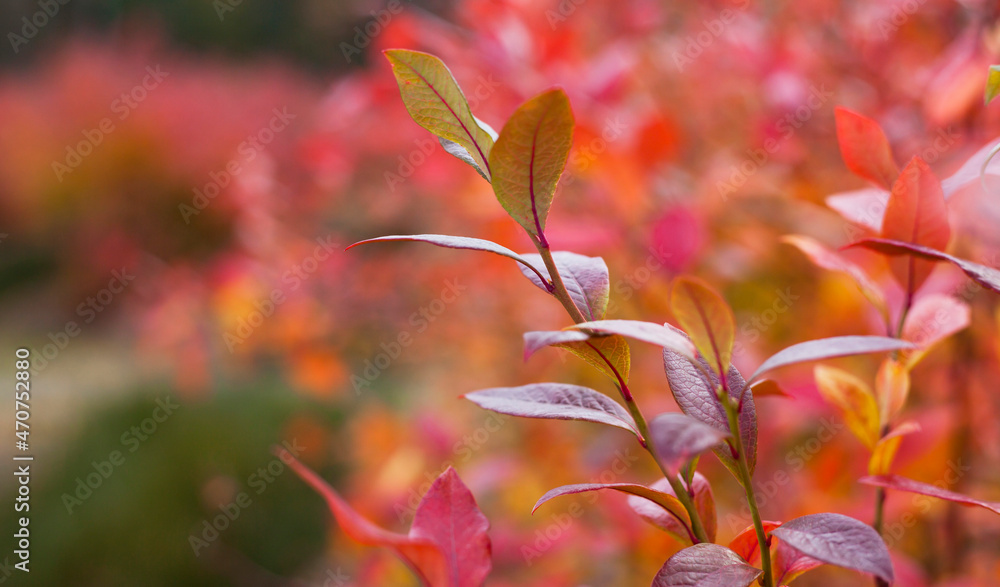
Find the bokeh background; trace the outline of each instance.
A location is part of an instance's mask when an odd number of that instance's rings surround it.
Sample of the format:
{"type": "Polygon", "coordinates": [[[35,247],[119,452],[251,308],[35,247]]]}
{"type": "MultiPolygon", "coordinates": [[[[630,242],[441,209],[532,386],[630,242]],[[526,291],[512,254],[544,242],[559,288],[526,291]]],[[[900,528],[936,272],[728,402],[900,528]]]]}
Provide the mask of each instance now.
{"type": "MultiPolygon", "coordinates": [[[[31,580],[11,568],[14,482],[0,483],[1,583],[48,585],[414,585],[404,566],[385,551],[355,546],[332,522],[321,499],[271,457],[269,447],[287,441],[366,516],[393,530],[408,527],[417,498],[446,466],[454,464],[491,521],[495,568],[488,584],[497,586],[646,585],[678,544],[635,517],[617,494],[552,502],[531,517],[530,507],[549,487],[595,479],[652,482],[656,469],[621,432],[587,424],[500,418],[458,398],[475,389],[550,380],[611,389],[581,362],[552,348],[522,363],[521,332],[567,325],[561,307],[528,283],[509,260],[409,243],[342,251],[351,242],[382,234],[445,233],[488,238],[524,252],[532,248],[473,170],[452,158],[408,117],[381,49],[399,47],[431,51],[448,62],[478,116],[498,129],[519,103],[554,84],[566,88],[577,119],[575,147],[549,221],[553,246],[605,258],[612,271],[612,317],[668,321],[667,284],[680,272],[696,273],[720,288],[737,313],[742,370],[788,344],[822,336],[882,333],[878,318],[848,280],[817,269],[779,237],[804,233],[835,247],[865,233],[823,204],[830,193],[863,187],[846,171],[837,149],[832,108],[842,104],[881,121],[901,163],[920,153],[943,178],[1000,132],[1000,109],[981,105],[987,66],[1000,60],[1000,10],[989,0],[760,1],[534,0],[7,0],[0,13],[0,350],[0,375],[13,389],[14,349],[32,348],[31,580]],[[190,543],[243,492],[253,501],[202,549],[190,543]]],[[[927,287],[959,294],[972,306],[972,325],[939,347],[917,368],[908,416],[924,428],[903,442],[896,471],[926,482],[955,478],[952,490],[1000,500],[1000,410],[997,298],[965,289],[962,276],[942,267],[927,287]]],[[[866,471],[866,452],[816,393],[808,366],[780,372],[779,381],[796,399],[761,398],[758,482],[766,520],[831,510],[870,520],[874,491],[854,481],[866,471]]],[[[991,586],[1000,584],[1000,524],[993,514],[894,493],[886,517],[901,585],[991,586]]],[[[1000,265],[1000,200],[974,188],[952,199],[953,249],[981,262],[1000,265]]],[[[646,413],[673,409],[656,348],[635,344],[633,390],[646,413]]],[[[736,484],[712,458],[700,467],[714,483],[723,541],[749,525],[736,484]]],[[[821,568],[798,580],[802,586],[868,584],[853,573],[821,568]]],[[[871,380],[878,357],[836,361],[871,380]]],[[[883,262],[859,252],[852,257],[889,283],[883,262]]],[[[13,402],[4,400],[0,421],[13,429],[13,402]]]]}

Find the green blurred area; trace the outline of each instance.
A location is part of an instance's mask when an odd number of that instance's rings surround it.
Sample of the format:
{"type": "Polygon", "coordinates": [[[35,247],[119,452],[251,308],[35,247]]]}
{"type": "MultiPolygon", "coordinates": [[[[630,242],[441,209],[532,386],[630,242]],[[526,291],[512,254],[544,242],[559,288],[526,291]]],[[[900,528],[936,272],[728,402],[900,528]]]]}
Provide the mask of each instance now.
{"type": "MultiPolygon", "coordinates": [[[[0,30],[24,36],[25,18],[31,19],[36,12],[47,10],[55,14],[38,19],[46,19],[45,31],[14,51],[9,46],[0,52],[0,66],[28,67],[32,56],[41,53],[67,33],[81,30],[90,30],[102,35],[119,33],[124,23],[138,21],[161,28],[173,45],[193,51],[220,54],[233,58],[274,56],[304,67],[328,73],[364,65],[366,54],[360,54],[349,64],[335,48],[342,42],[349,42],[385,3],[364,0],[11,0],[0,5],[0,30]]],[[[453,0],[406,0],[410,9],[447,17],[453,0]]]]}
{"type": "MultiPolygon", "coordinates": [[[[271,446],[300,439],[285,438],[284,426],[301,413],[335,428],[342,417],[338,411],[285,392],[275,385],[222,391],[200,402],[181,402],[176,411],[163,419],[152,433],[135,435],[132,427],[152,428],[148,421],[158,406],[179,402],[168,389],[136,389],[119,403],[89,419],[80,435],[64,440],[68,450],[59,462],[41,457],[31,464],[30,527],[31,538],[30,585],[228,585],[269,584],[279,576],[291,576],[320,555],[328,523],[324,502],[271,454],[271,446]],[[205,536],[205,523],[225,514],[219,506],[232,512],[231,521],[217,520],[216,526],[225,528],[206,546],[191,539],[205,536]],[[242,491],[250,501],[246,508],[232,507],[235,502],[242,491]],[[259,473],[269,467],[274,476],[259,473]]],[[[17,528],[14,508],[4,508],[0,523],[3,528],[17,528]]],[[[8,565],[17,562],[9,532],[3,542],[8,565]]],[[[3,503],[14,503],[13,486],[5,483],[3,503]]],[[[336,482],[342,471],[320,468],[324,477],[336,482]]],[[[15,570],[15,585],[29,577],[15,570]]]]}

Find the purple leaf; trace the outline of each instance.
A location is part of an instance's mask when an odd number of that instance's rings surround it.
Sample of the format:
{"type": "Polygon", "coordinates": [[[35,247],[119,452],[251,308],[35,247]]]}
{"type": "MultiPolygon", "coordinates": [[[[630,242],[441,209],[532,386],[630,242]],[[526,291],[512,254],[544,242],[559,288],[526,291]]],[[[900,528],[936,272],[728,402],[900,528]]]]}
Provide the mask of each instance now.
{"type": "Polygon", "coordinates": [[[705,451],[718,445],[730,434],[686,415],[678,413],[663,413],[649,422],[649,435],[657,458],[669,474],[677,476],[681,467],[691,459],[705,451]]]}
{"type": "MultiPolygon", "coordinates": [[[[663,354],[664,367],[671,391],[680,409],[687,415],[724,433],[730,433],[728,421],[725,410],[716,395],[715,390],[719,383],[718,378],[704,359],[699,356],[699,361],[711,378],[707,381],[703,372],[697,368],[686,358],[666,348],[663,354]]],[[[739,419],[741,441],[746,452],[750,471],[754,471],[756,460],[757,430],[756,412],[752,393],[738,370],[731,364],[726,378],[730,396],[734,402],[743,404],[739,419]]],[[[728,447],[717,447],[714,451],[722,463],[735,475],[739,476],[738,467],[728,447]]],[[[684,336],[679,330],[673,329],[677,333],[684,336]]]]}
{"type": "Polygon", "coordinates": [[[641,497],[651,501],[673,514],[680,519],[687,520],[687,515],[683,505],[675,496],[643,485],[626,483],[588,483],[562,486],[551,490],[544,494],[533,507],[532,514],[543,504],[550,500],[561,496],[608,489],[641,497]]]}
{"type": "Polygon", "coordinates": [[[751,384],[765,373],[774,369],[803,362],[854,355],[915,348],[913,344],[896,338],[873,336],[842,336],[809,341],[793,345],[782,350],[765,360],[749,379],[751,384]]]}
{"type": "Polygon", "coordinates": [[[653,580],[652,587],[748,587],[763,571],[749,565],[737,554],[724,546],[708,543],[702,543],[681,550],[668,559],[653,580]]]}
{"type": "Polygon", "coordinates": [[[773,530],[770,533],[810,558],[829,564],[872,574],[891,584],[894,578],[892,563],[885,543],[876,531],[866,524],[844,515],[831,513],[825,513],[804,516],[794,519],[773,530]]]}
{"type": "Polygon", "coordinates": [[[995,292],[1000,294],[1000,272],[996,269],[953,256],[937,250],[913,244],[884,239],[869,238],[847,245],[846,247],[860,246],[887,255],[901,255],[908,254],[927,259],[950,262],[958,267],[977,283],[995,292]]]}
{"type": "MultiPolygon", "coordinates": [[[[685,512],[680,518],[648,499],[631,494],[627,499],[628,504],[634,512],[647,522],[656,527],[669,533],[689,545],[693,543],[688,529],[689,519],[685,512]]],[[[709,541],[714,540],[717,532],[717,518],[713,493],[706,477],[695,471],[691,484],[691,490],[695,507],[700,517],[709,541]]],[[[674,496],[676,496],[669,482],[665,477],[650,485],[650,488],[674,496]]]]}
{"type": "MultiPolygon", "coordinates": [[[[445,235],[423,234],[421,235],[392,235],[363,240],[349,246],[346,250],[367,243],[387,241],[409,241],[424,242],[447,248],[474,250],[489,252],[513,259],[528,268],[537,273],[537,269],[529,263],[525,257],[514,252],[509,249],[491,241],[476,238],[445,235]]],[[[543,280],[545,279],[539,272],[537,277],[543,280]]]]}
{"type": "Polygon", "coordinates": [[[871,476],[860,479],[861,483],[929,496],[969,506],[978,506],[989,510],[1000,515],[1000,502],[988,502],[979,500],[960,494],[940,488],[934,485],[924,483],[896,475],[883,475],[879,476],[871,476]]]}
{"type": "Polygon", "coordinates": [[[638,435],[635,423],[630,414],[619,404],[610,398],[592,389],[574,385],[555,383],[539,383],[516,387],[486,389],[466,394],[464,397],[483,408],[504,414],[522,417],[548,419],[579,420],[605,424],[628,430],[638,435]]]}
{"type": "Polygon", "coordinates": [[[604,320],[581,323],[570,327],[581,330],[589,330],[606,334],[615,334],[639,340],[663,347],[683,356],[687,360],[694,360],[695,349],[693,343],[680,331],[671,327],[648,322],[631,320],[604,320]]]}
{"type": "Polygon", "coordinates": [[[472,494],[460,479],[452,467],[448,467],[433,483],[418,505],[409,534],[413,539],[433,541],[440,547],[446,558],[450,580],[448,584],[454,587],[480,587],[491,570],[491,543],[488,534],[489,522],[478,507],[472,494]]]}
{"type": "MultiPolygon", "coordinates": [[[[609,271],[603,259],[599,257],[589,257],[570,252],[558,251],[552,253],[553,260],[571,299],[583,315],[589,320],[602,319],[605,315],[609,299],[610,284],[609,271]]],[[[540,254],[526,254],[522,256],[532,266],[533,274],[525,267],[520,268],[523,274],[537,286],[547,292],[550,291],[545,284],[551,280],[540,254]],[[538,277],[544,275],[544,281],[538,277]]]]}
{"type": "Polygon", "coordinates": [[[523,335],[524,343],[524,360],[526,361],[540,349],[549,346],[571,342],[577,342],[589,340],[590,336],[588,334],[575,330],[563,330],[561,331],[535,331],[527,332],[523,335]]]}

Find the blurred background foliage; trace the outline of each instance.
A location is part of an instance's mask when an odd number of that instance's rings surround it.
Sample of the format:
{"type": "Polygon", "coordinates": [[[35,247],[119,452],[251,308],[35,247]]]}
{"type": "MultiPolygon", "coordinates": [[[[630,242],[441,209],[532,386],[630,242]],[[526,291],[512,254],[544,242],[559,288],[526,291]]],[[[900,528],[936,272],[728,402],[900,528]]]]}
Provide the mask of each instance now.
{"type": "MultiPolygon", "coordinates": [[[[839,159],[832,108],[841,104],[880,120],[901,163],[920,153],[943,178],[1000,131],[1000,110],[981,106],[987,66],[1000,54],[997,6],[982,0],[661,3],[655,0],[142,1],[10,0],[0,8],[0,129],[0,348],[10,350],[0,374],[13,381],[13,348],[33,349],[32,454],[32,585],[410,585],[413,578],[390,554],[353,545],[330,521],[322,500],[286,471],[257,496],[250,477],[273,460],[269,446],[300,439],[304,458],[368,517],[392,529],[407,528],[416,498],[448,463],[457,468],[493,524],[494,570],[489,585],[645,585],[678,544],[634,517],[619,495],[579,500],[585,513],[564,525],[571,502],[554,502],[530,517],[530,506],[549,488],[626,471],[618,480],[653,481],[654,467],[635,453],[626,435],[581,424],[500,420],[456,398],[478,388],[553,380],[613,391],[601,377],[555,349],[521,363],[521,332],[566,325],[560,307],[525,281],[508,260],[409,244],[341,250],[352,242],[377,235],[434,232],[489,238],[521,251],[531,248],[475,173],[443,152],[407,115],[380,49],[400,46],[433,52],[448,62],[479,117],[498,128],[518,104],[553,84],[567,89],[577,119],[574,152],[548,222],[554,247],[605,257],[612,272],[612,317],[668,321],[667,286],[679,272],[694,272],[718,286],[736,311],[743,370],[791,342],[844,334],[882,334],[879,320],[848,280],[817,269],[779,237],[801,232],[836,247],[866,233],[823,205],[828,194],[861,187],[839,159]],[[63,500],[167,395],[182,406],[71,514],[63,500]],[[189,541],[243,490],[254,502],[197,557],[189,541]],[[43,22],[28,39],[25,19],[43,22]]],[[[952,292],[973,305],[972,326],[933,351],[916,372],[909,416],[924,430],[902,442],[898,472],[934,483],[958,463],[971,467],[951,489],[1000,500],[996,300],[965,288],[962,276],[942,267],[927,291],[952,292]]],[[[805,366],[779,375],[794,400],[762,398],[758,479],[765,519],[831,510],[870,520],[873,489],[854,483],[865,470],[865,449],[844,433],[820,443],[822,429],[839,430],[805,366]]],[[[1000,580],[1000,525],[988,513],[896,495],[886,513],[901,585],[993,586],[1000,580]]],[[[950,201],[955,251],[984,263],[1000,266],[1000,200],[975,188],[950,201]]],[[[647,414],[674,408],[656,349],[633,344],[634,391],[647,414]]],[[[720,540],[748,526],[735,484],[712,458],[702,462],[719,504],[720,540]]],[[[821,568],[795,585],[857,585],[853,574],[821,568]]],[[[879,360],[864,357],[836,362],[872,379],[879,360]]],[[[886,264],[870,254],[851,255],[888,284],[886,264]]],[[[13,500],[13,484],[3,483],[0,502],[13,500]]],[[[3,528],[13,527],[13,512],[4,507],[3,528]]]]}

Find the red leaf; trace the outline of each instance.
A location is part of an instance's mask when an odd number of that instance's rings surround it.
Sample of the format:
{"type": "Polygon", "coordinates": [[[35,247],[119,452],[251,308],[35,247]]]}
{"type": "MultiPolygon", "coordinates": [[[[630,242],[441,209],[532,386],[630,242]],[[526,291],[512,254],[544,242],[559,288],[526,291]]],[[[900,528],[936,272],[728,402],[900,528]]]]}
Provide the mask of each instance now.
{"type": "MultiPolygon", "coordinates": [[[[903,170],[892,188],[882,225],[881,238],[916,244],[938,250],[945,250],[950,239],[950,229],[947,209],[940,183],[928,166],[920,157],[914,157],[903,170]]],[[[934,268],[933,263],[912,258],[890,260],[892,272],[904,289],[912,295],[928,277],[934,268]]]]}
{"type": "Polygon", "coordinates": [[[877,122],[869,118],[842,107],[837,107],[835,111],[837,135],[841,153],[846,165],[854,174],[886,188],[891,188],[899,172],[893,159],[890,145],[886,136],[877,122]]]}
{"type": "MultiPolygon", "coordinates": [[[[759,564],[760,560],[760,554],[759,543],[756,535],[755,526],[749,526],[739,534],[730,542],[729,547],[738,554],[746,561],[751,564],[759,564]]],[[[781,522],[763,520],[762,524],[765,534],[769,533],[774,529],[780,526],[781,522]]]]}
{"type": "Polygon", "coordinates": [[[434,481],[417,508],[409,535],[415,540],[430,540],[439,546],[447,561],[449,584],[453,587],[479,587],[491,570],[491,544],[488,534],[489,522],[478,507],[472,494],[451,466],[434,481]]]}
{"type": "Polygon", "coordinates": [[[968,506],[978,506],[989,510],[1000,515],[1000,502],[986,502],[940,488],[934,485],[924,483],[896,475],[881,475],[861,478],[860,483],[902,491],[930,496],[968,506]]]}
{"type": "Polygon", "coordinates": [[[435,587],[448,585],[449,570],[446,558],[440,546],[430,538],[398,534],[382,529],[361,516],[331,487],[314,472],[296,459],[284,449],[276,448],[274,452],[284,462],[304,481],[325,499],[336,520],[350,538],[362,544],[389,547],[426,583],[435,587]]]}

